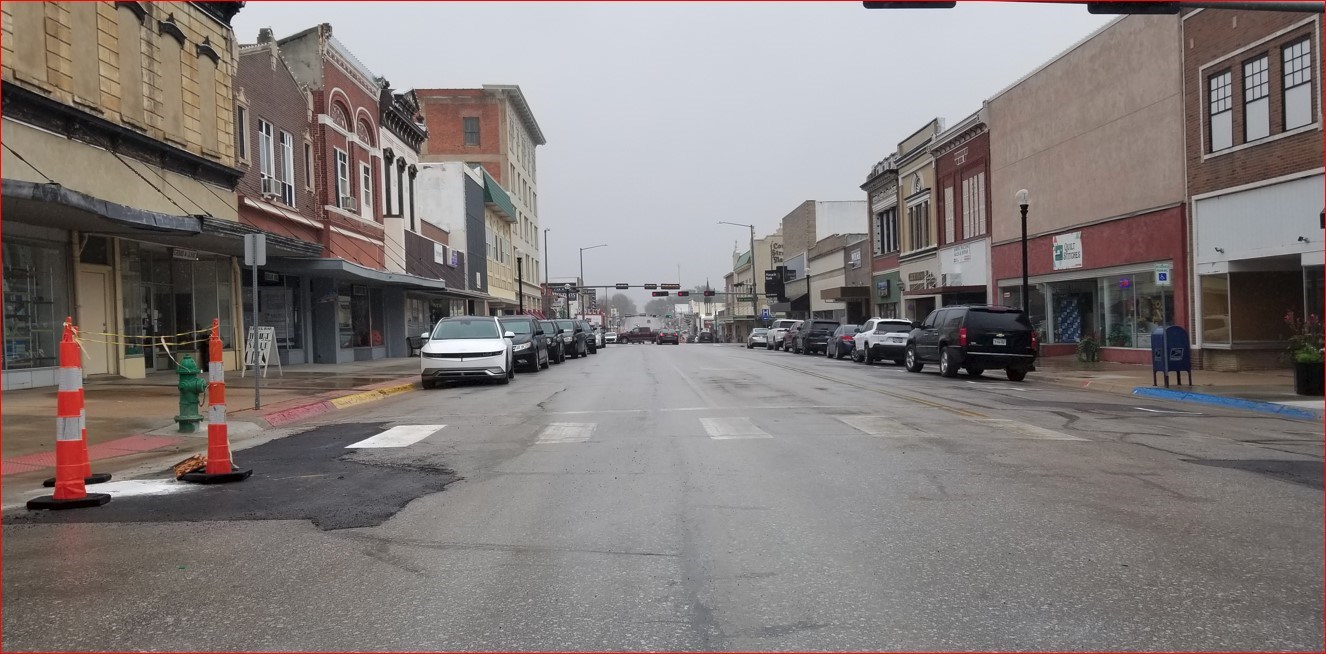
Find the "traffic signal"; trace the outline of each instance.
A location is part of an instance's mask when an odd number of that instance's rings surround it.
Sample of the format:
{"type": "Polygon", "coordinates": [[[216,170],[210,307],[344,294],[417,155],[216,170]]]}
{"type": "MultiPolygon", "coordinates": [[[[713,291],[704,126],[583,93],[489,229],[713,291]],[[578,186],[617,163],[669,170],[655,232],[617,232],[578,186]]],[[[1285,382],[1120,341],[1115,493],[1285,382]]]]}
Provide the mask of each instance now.
{"type": "Polygon", "coordinates": [[[711,297],[715,296],[715,292],[711,290],[707,290],[703,292],[703,296],[706,297],[711,297]]]}
{"type": "Polygon", "coordinates": [[[666,291],[654,291],[652,294],[653,297],[666,297],[670,294],[666,291]]]}
{"type": "Polygon", "coordinates": [[[647,290],[653,290],[658,288],[658,284],[647,283],[643,285],[643,288],[647,290]]]}
{"type": "Polygon", "coordinates": [[[629,289],[630,287],[628,283],[619,283],[615,285],[615,288],[620,290],[629,289]]]}
{"type": "Polygon", "coordinates": [[[679,297],[688,297],[690,293],[688,292],[690,291],[679,291],[675,294],[679,297]]]}
{"type": "Polygon", "coordinates": [[[659,288],[667,290],[676,290],[680,289],[680,283],[663,283],[659,284],[659,288]]]}

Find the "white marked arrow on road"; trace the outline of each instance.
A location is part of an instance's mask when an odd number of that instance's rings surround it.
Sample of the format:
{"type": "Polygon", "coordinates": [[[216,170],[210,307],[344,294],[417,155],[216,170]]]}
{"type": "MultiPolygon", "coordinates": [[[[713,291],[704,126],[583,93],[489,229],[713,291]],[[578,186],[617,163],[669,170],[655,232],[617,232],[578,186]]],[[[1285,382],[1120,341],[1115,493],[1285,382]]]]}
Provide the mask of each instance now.
{"type": "Polygon", "coordinates": [[[405,425],[391,428],[372,437],[346,446],[346,449],[381,448],[396,448],[409,446],[443,429],[447,425],[405,425]]]}

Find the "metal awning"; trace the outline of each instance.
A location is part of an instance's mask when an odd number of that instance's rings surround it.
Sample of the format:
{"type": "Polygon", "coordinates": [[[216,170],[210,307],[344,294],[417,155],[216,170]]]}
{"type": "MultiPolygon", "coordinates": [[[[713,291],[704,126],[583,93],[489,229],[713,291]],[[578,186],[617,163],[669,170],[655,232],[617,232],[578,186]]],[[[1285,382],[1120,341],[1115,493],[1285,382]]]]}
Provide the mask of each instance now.
{"type": "Polygon", "coordinates": [[[484,196],[485,204],[493,209],[511,223],[517,222],[518,213],[508,194],[497,181],[492,178],[486,170],[481,169],[484,181],[484,196]]]}
{"type": "MultiPolygon", "coordinates": [[[[0,209],[6,220],[76,231],[83,233],[127,238],[169,246],[231,256],[243,256],[243,235],[265,233],[259,229],[233,221],[198,215],[174,215],[141,209],[108,201],[53,183],[39,183],[4,178],[0,183],[0,209]]],[[[322,245],[267,232],[268,256],[288,256],[305,257],[322,255],[322,245]]]]}
{"type": "Polygon", "coordinates": [[[490,300],[490,296],[472,291],[449,288],[444,280],[431,279],[402,273],[386,272],[365,267],[342,259],[326,258],[278,258],[269,262],[268,268],[280,272],[294,274],[309,274],[340,281],[374,284],[404,288],[408,290],[429,291],[458,298],[490,300]]]}

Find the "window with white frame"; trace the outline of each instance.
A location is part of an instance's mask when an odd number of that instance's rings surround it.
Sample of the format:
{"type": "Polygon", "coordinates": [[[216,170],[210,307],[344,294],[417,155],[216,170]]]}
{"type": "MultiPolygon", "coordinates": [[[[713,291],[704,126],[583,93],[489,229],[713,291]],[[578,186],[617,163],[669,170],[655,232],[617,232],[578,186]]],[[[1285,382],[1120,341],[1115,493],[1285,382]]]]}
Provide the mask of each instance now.
{"type": "Polygon", "coordinates": [[[1228,148],[1232,146],[1232,72],[1224,71],[1208,77],[1209,137],[1210,151],[1214,152],[1228,148]]]}
{"type": "Polygon", "coordinates": [[[883,249],[884,253],[888,253],[897,252],[900,248],[900,227],[897,206],[887,208],[883,213],[884,236],[883,243],[883,249]]]}
{"type": "Polygon", "coordinates": [[[336,171],[336,202],[338,207],[341,203],[341,199],[350,196],[350,172],[348,155],[344,150],[335,149],[336,171]]]}
{"type": "Polygon", "coordinates": [[[1289,130],[1312,123],[1312,96],[1311,92],[1312,66],[1310,38],[1305,38],[1287,46],[1283,50],[1284,94],[1284,129],[1289,130]]]}
{"type": "Polygon", "coordinates": [[[479,117],[463,117],[463,142],[465,146],[480,146],[480,126],[479,117]]]}
{"type": "Polygon", "coordinates": [[[279,132],[280,158],[277,175],[281,188],[281,201],[289,207],[295,207],[294,180],[295,182],[294,141],[293,136],[285,131],[279,132]]]}
{"type": "Polygon", "coordinates": [[[1269,98],[1270,85],[1269,74],[1269,59],[1266,54],[1243,63],[1244,95],[1244,142],[1251,142],[1270,135],[1269,98]]]}
{"type": "Polygon", "coordinates": [[[274,134],[272,125],[266,121],[260,119],[258,126],[258,148],[260,176],[262,180],[263,194],[276,192],[271,186],[273,182],[267,181],[275,178],[275,165],[274,134]]]}
{"type": "Polygon", "coordinates": [[[244,161],[248,161],[248,136],[247,129],[248,125],[247,116],[248,112],[246,107],[242,105],[236,105],[236,116],[235,133],[239,135],[236,141],[236,155],[239,160],[244,161]]]}
{"type": "Polygon", "coordinates": [[[373,175],[371,165],[364,163],[360,163],[360,185],[361,191],[360,198],[361,202],[360,209],[361,214],[366,214],[369,219],[373,217],[374,210],[373,199],[373,175]]]}
{"type": "Polygon", "coordinates": [[[908,251],[915,251],[928,247],[931,243],[930,227],[928,218],[929,200],[925,200],[907,207],[909,228],[908,243],[908,251]]]}
{"type": "Polygon", "coordinates": [[[945,186],[943,195],[945,223],[945,243],[951,243],[956,240],[955,225],[954,195],[952,186],[945,186]]]}
{"type": "Polygon", "coordinates": [[[964,179],[962,183],[963,212],[963,238],[969,238],[986,234],[985,193],[985,176],[983,171],[971,177],[964,179]]]}

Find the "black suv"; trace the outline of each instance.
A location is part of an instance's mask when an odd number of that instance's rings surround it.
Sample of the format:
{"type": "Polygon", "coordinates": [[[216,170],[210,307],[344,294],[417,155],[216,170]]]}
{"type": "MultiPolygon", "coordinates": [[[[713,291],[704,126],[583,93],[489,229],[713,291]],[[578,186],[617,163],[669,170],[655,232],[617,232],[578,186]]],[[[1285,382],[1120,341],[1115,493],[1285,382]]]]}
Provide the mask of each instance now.
{"type": "Polygon", "coordinates": [[[570,319],[559,319],[554,322],[563,330],[562,336],[567,356],[574,358],[579,358],[589,354],[588,339],[584,331],[580,329],[578,321],[570,319]]]}
{"type": "Polygon", "coordinates": [[[547,339],[543,327],[536,317],[524,315],[504,316],[499,318],[503,328],[516,334],[511,340],[513,349],[513,358],[516,366],[525,365],[532,373],[549,367],[550,359],[547,339]]]}
{"type": "Polygon", "coordinates": [[[589,354],[596,354],[598,349],[597,340],[593,325],[587,321],[583,320],[576,320],[578,330],[584,333],[589,354]]]}
{"type": "Polygon", "coordinates": [[[563,331],[554,320],[541,320],[540,323],[545,333],[546,340],[548,341],[548,349],[549,359],[551,363],[562,363],[566,360],[568,348],[562,337],[563,331]]]}
{"type": "Polygon", "coordinates": [[[930,313],[919,327],[910,331],[905,352],[906,366],[910,372],[920,372],[925,362],[938,362],[941,376],[956,377],[959,368],[965,368],[970,376],[978,376],[988,369],[1004,369],[1010,381],[1022,381],[1028,372],[1033,370],[1038,348],[1035,332],[1029,320],[1020,309],[988,305],[966,305],[940,308],[930,313]]]}
{"type": "Polygon", "coordinates": [[[809,320],[801,324],[793,340],[793,351],[798,354],[806,354],[825,353],[831,335],[841,326],[840,322],[832,320],[809,320]]]}

